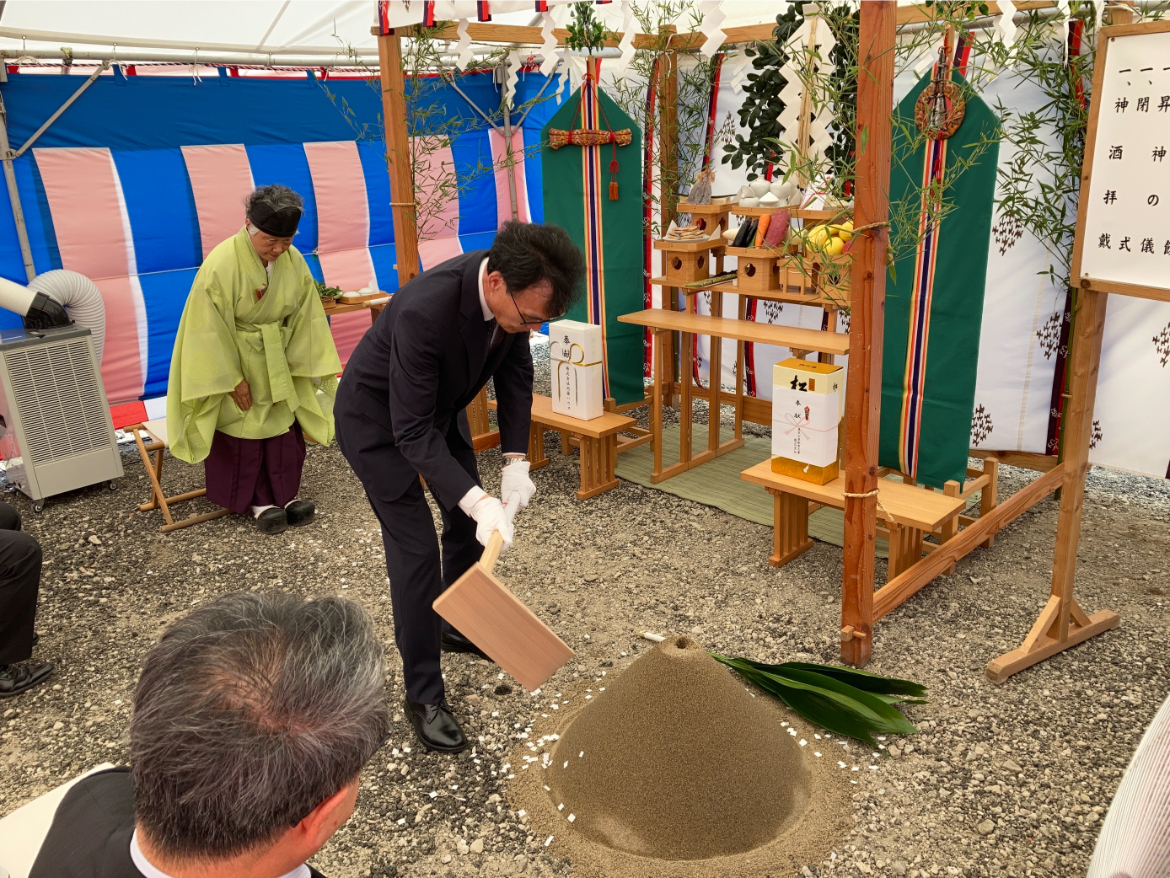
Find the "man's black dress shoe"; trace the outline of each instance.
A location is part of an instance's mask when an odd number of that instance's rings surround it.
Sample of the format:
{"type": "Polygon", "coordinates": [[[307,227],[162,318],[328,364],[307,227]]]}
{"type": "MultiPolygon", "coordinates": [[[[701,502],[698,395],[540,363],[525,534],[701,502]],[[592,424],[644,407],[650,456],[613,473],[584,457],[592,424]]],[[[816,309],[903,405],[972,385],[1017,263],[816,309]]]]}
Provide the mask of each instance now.
{"type": "Polygon", "coordinates": [[[285,507],[285,511],[287,515],[287,521],[290,526],[303,526],[311,523],[315,517],[315,505],[312,501],[302,500],[294,500],[285,507]]]}
{"type": "Polygon", "coordinates": [[[418,704],[407,698],[405,702],[406,712],[419,739],[430,750],[453,753],[466,749],[470,744],[458,722],[451,713],[450,706],[445,699],[437,704],[418,704]]]}
{"type": "Polygon", "coordinates": [[[281,533],[287,529],[289,523],[286,511],[278,507],[272,507],[261,513],[256,519],[258,528],[262,533],[275,535],[281,533]]]}
{"type": "Polygon", "coordinates": [[[55,671],[55,666],[48,662],[27,663],[16,663],[5,666],[0,666],[0,698],[15,696],[46,680],[55,671]]]}
{"type": "Polygon", "coordinates": [[[477,655],[489,661],[492,661],[483,651],[470,640],[460,633],[453,630],[443,630],[441,637],[441,649],[446,652],[469,653],[477,655]]]}

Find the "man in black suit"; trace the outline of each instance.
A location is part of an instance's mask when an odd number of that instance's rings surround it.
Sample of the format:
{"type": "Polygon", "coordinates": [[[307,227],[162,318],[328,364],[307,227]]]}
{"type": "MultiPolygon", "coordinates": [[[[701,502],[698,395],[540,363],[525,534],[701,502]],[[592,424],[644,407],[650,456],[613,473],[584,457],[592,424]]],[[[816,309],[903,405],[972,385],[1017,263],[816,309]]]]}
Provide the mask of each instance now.
{"type": "Polygon", "coordinates": [[[18,511],[7,503],[0,502],[0,698],[15,696],[46,680],[56,669],[51,662],[28,662],[38,638],[34,630],[42,562],[41,546],[33,537],[21,531],[21,517],[18,511]]]}
{"type": "Polygon", "coordinates": [[[339,446],[361,481],[382,528],[398,649],[403,659],[407,713],[421,741],[430,749],[452,753],[464,749],[468,742],[445,699],[440,663],[440,650],[479,651],[432,610],[432,602],[475,562],[494,531],[501,531],[506,549],[512,541],[512,526],[504,504],[523,509],[535,492],[526,461],[531,415],[533,370],[529,342],[530,330],[563,315],[571,305],[585,270],[584,258],[563,228],[511,222],[502,225],[489,251],[471,251],[424,272],[399,290],[351,355],[339,386],[334,408],[339,446]],[[502,452],[501,499],[487,495],[481,488],[465,410],[490,377],[494,379],[502,452]],[[420,475],[433,494],[443,521],[441,556],[420,475]]]}
{"type": "Polygon", "coordinates": [[[336,597],[305,601],[298,596],[243,593],[224,596],[173,624],[144,658],[135,693],[130,732],[131,767],[97,772],[74,785],[61,802],[29,878],[215,878],[232,875],[253,878],[322,878],[306,863],[350,816],[356,803],[360,771],[390,734],[390,723],[384,694],[384,653],[371,616],[356,603],[336,597]]]}

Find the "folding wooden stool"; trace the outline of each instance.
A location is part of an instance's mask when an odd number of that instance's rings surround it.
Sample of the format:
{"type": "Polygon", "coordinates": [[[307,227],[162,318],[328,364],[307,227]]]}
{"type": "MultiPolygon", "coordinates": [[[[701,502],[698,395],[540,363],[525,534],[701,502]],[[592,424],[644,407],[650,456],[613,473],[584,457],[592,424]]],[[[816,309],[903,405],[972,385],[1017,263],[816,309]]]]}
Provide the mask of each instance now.
{"type": "Polygon", "coordinates": [[[206,488],[191,491],[170,497],[165,496],[161,482],[164,453],[168,446],[167,429],[165,417],[126,427],[133,433],[152,486],[152,496],[149,502],[140,504],[139,511],[161,509],[165,522],[160,529],[167,532],[227,515],[229,510],[221,509],[201,514],[192,513],[185,519],[175,521],[170,510],[170,504],[179,503],[206,495],[206,488]],[[144,442],[143,433],[147,435],[149,441],[144,442]],[[149,457],[153,451],[154,461],[149,457]]]}

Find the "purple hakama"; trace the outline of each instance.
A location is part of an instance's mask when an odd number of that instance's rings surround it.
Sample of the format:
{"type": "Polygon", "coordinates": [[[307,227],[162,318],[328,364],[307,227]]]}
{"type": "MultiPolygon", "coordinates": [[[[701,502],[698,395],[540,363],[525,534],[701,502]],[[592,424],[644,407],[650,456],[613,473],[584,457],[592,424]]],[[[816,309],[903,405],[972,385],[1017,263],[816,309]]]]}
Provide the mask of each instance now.
{"type": "Polygon", "coordinates": [[[295,422],[288,431],[275,437],[257,440],[232,437],[220,431],[215,432],[209,454],[205,461],[207,500],[240,515],[250,513],[252,506],[274,506],[283,507],[296,498],[299,489],[306,452],[303,434],[299,425],[295,422]]]}

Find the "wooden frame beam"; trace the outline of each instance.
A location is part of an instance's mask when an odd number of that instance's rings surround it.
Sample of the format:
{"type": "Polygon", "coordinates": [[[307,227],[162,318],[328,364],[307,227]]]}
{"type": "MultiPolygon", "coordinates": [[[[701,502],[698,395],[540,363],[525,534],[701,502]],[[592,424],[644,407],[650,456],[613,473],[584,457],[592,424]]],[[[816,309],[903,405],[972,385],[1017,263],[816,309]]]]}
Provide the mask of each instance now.
{"type": "Polygon", "coordinates": [[[858,668],[868,663],[872,653],[877,474],[886,262],[888,239],[888,186],[891,164],[891,140],[896,30],[896,4],[891,0],[875,0],[860,5],[860,69],[858,74],[855,227],[860,230],[852,249],[852,311],[849,336],[850,349],[845,409],[846,436],[844,562],[841,629],[852,634],[840,644],[842,661],[858,668]]]}
{"type": "MultiPolygon", "coordinates": [[[[467,30],[474,43],[493,43],[537,47],[544,43],[540,27],[478,22],[469,22],[467,30]]],[[[724,46],[772,40],[775,22],[724,28],[724,46]]],[[[432,39],[455,41],[459,39],[456,22],[442,22],[434,28],[427,29],[418,24],[396,29],[395,33],[402,37],[414,38],[428,33],[432,39]]],[[[938,20],[933,11],[922,5],[898,6],[895,16],[897,26],[925,23],[938,20]]],[[[700,32],[673,33],[665,49],[689,51],[698,49],[707,38],[700,32]]],[[[1058,4],[1049,0],[1021,0],[1015,4],[1016,12],[1057,8],[1058,4]]],[[[635,34],[634,47],[640,49],[661,48],[661,38],[655,35],[635,34]]],[[[558,28],[553,31],[558,46],[564,46],[568,37],[568,29],[558,28]]],[[[620,32],[614,32],[604,43],[604,47],[616,47],[624,35],[620,32]]],[[[1002,13],[998,2],[988,2],[988,17],[1002,13]]],[[[375,27],[372,31],[377,36],[379,31],[375,27]]]]}

